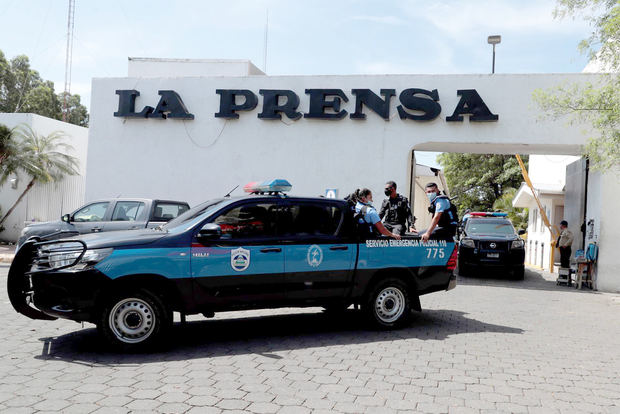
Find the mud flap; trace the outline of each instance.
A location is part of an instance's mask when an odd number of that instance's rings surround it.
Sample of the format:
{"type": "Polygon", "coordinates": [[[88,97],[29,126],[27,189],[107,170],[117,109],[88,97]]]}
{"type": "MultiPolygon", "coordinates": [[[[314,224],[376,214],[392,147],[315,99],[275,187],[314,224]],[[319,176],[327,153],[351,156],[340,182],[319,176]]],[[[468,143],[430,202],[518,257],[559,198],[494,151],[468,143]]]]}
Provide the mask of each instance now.
{"type": "Polygon", "coordinates": [[[412,295],[411,300],[411,308],[416,311],[421,312],[422,310],[420,300],[418,295],[412,295]]]}
{"type": "Polygon", "coordinates": [[[28,301],[29,293],[31,289],[29,280],[26,274],[31,263],[31,259],[34,249],[35,240],[31,240],[26,242],[18,251],[11,265],[7,280],[7,290],[10,301],[16,311],[32,319],[51,320],[56,320],[57,318],[46,314],[36,309],[30,305],[28,301]]]}

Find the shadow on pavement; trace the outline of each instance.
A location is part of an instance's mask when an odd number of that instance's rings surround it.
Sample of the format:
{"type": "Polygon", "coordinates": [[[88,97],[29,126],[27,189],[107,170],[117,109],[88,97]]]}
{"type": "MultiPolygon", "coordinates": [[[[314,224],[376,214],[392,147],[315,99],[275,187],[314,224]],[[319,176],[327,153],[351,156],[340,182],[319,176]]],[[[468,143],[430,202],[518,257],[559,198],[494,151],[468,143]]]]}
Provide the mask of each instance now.
{"type": "MultiPolygon", "coordinates": [[[[365,328],[361,312],[351,309],[336,317],[322,312],[261,316],[230,319],[215,319],[174,324],[170,343],[163,352],[145,354],[121,354],[109,352],[94,329],[86,329],[57,337],[43,338],[43,353],[36,359],[57,360],[89,365],[135,364],[159,361],[170,361],[231,355],[258,354],[269,356],[274,352],[338,345],[364,344],[405,339],[432,340],[442,340],[452,335],[488,332],[503,334],[522,334],[524,330],[506,326],[490,324],[466,317],[466,313],[449,310],[428,310],[414,314],[413,321],[409,327],[394,331],[371,331],[365,328]]],[[[282,358],[272,354],[275,359],[282,358]]]]}
{"type": "MultiPolygon", "coordinates": [[[[458,276],[458,285],[467,285],[484,286],[503,287],[520,289],[541,290],[559,292],[564,292],[588,294],[599,294],[599,292],[586,288],[579,290],[575,289],[574,282],[571,286],[561,285],[557,285],[555,279],[551,280],[545,278],[541,272],[533,269],[525,268],[525,280],[511,280],[508,275],[497,272],[486,271],[476,274],[476,276],[458,276]]],[[[549,275],[554,277],[556,275],[549,275]]]]}

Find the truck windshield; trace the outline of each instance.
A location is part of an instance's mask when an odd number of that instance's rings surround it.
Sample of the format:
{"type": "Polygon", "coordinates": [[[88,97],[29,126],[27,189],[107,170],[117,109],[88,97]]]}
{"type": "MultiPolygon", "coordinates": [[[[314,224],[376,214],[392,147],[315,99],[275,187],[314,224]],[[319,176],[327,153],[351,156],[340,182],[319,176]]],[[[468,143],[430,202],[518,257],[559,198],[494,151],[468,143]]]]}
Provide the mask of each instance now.
{"type": "Polygon", "coordinates": [[[178,230],[183,230],[189,228],[194,224],[193,221],[200,221],[203,217],[205,215],[211,211],[215,211],[226,199],[216,199],[207,201],[192,208],[160,227],[163,231],[174,232],[178,230]]]}
{"type": "Polygon", "coordinates": [[[516,233],[511,223],[507,220],[472,219],[469,219],[465,230],[467,234],[480,234],[490,235],[494,234],[503,235],[512,235],[516,233]]]}

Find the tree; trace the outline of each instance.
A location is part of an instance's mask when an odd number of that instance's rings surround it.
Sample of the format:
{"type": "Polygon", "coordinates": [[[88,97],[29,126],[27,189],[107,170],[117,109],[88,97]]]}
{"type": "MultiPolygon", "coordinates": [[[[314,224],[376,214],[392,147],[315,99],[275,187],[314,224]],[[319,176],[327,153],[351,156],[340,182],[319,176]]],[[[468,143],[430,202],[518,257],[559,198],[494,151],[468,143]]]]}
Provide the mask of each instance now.
{"type": "MultiPolygon", "coordinates": [[[[443,169],[451,195],[459,209],[461,217],[466,209],[474,211],[491,211],[495,201],[503,195],[507,188],[517,188],[522,181],[521,170],[515,157],[510,155],[481,154],[441,153],[437,159],[443,169]]],[[[524,157],[523,161],[527,163],[527,157],[524,157]]]]}
{"type": "MultiPolygon", "coordinates": [[[[24,55],[19,55],[8,61],[0,49],[0,112],[15,113],[13,112],[33,113],[59,120],[62,119],[62,100],[65,93],[56,94],[54,88],[54,82],[43,80],[37,71],[31,69],[28,57],[24,55]]],[[[88,113],[86,107],[80,103],[80,96],[70,94],[68,98],[68,111],[67,122],[82,126],[88,127],[88,113]]]]}
{"type": "Polygon", "coordinates": [[[13,154],[14,150],[13,141],[11,140],[12,130],[6,126],[0,123],[0,167],[3,163],[4,159],[8,157],[13,154]]]}
{"type": "Polygon", "coordinates": [[[11,175],[26,174],[30,180],[25,189],[16,201],[0,220],[0,227],[35,183],[48,183],[60,181],[67,175],[78,175],[78,159],[65,153],[73,149],[70,145],[62,141],[65,136],[62,132],[55,132],[46,136],[40,135],[26,125],[22,125],[12,131],[11,140],[16,149],[0,165],[0,186],[4,185],[11,175]]]}
{"type": "Polygon", "coordinates": [[[603,70],[610,73],[601,75],[601,81],[597,83],[590,83],[583,85],[562,85],[545,91],[537,89],[534,93],[534,100],[546,111],[547,115],[554,117],[569,116],[570,121],[577,123],[585,122],[590,124],[596,132],[595,136],[590,137],[583,153],[588,157],[594,169],[611,170],[620,166],[620,77],[619,73],[620,67],[620,3],[616,0],[558,0],[555,16],[561,18],[574,15],[582,11],[589,13],[586,18],[592,25],[594,30],[591,36],[580,43],[579,48],[582,52],[586,52],[603,70]]]}
{"type": "Polygon", "coordinates": [[[528,209],[524,208],[515,208],[512,203],[517,192],[517,189],[513,188],[506,188],[501,197],[496,200],[493,205],[493,209],[507,213],[509,218],[516,229],[527,229],[528,225],[528,209]]]}

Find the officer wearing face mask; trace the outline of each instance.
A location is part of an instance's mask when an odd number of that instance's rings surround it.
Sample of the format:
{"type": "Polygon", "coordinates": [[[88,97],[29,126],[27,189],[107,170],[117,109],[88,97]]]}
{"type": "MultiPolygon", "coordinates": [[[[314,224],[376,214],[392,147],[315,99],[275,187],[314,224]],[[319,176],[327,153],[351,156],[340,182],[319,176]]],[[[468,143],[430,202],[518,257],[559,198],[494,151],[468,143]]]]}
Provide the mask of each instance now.
{"type": "Polygon", "coordinates": [[[376,211],[372,205],[373,200],[371,191],[367,188],[355,190],[355,198],[357,201],[355,208],[356,216],[359,216],[360,224],[367,226],[367,231],[365,231],[366,236],[371,236],[378,234],[393,238],[397,240],[401,240],[401,236],[388,230],[382,223],[376,211]]]}
{"type": "Polygon", "coordinates": [[[421,237],[422,241],[427,241],[430,239],[438,239],[452,241],[456,233],[458,222],[458,218],[456,212],[456,207],[452,204],[447,196],[441,195],[436,183],[430,182],[425,187],[425,191],[430,203],[429,210],[433,216],[430,226],[421,237]]]}
{"type": "Polygon", "coordinates": [[[389,230],[397,234],[404,235],[407,229],[408,228],[411,233],[416,231],[414,227],[415,217],[413,217],[408,199],[396,192],[397,186],[394,181],[388,181],[385,185],[385,195],[389,197],[383,201],[379,214],[380,217],[383,221],[385,227],[389,230]],[[408,223],[410,227],[406,227],[408,223]]]}

